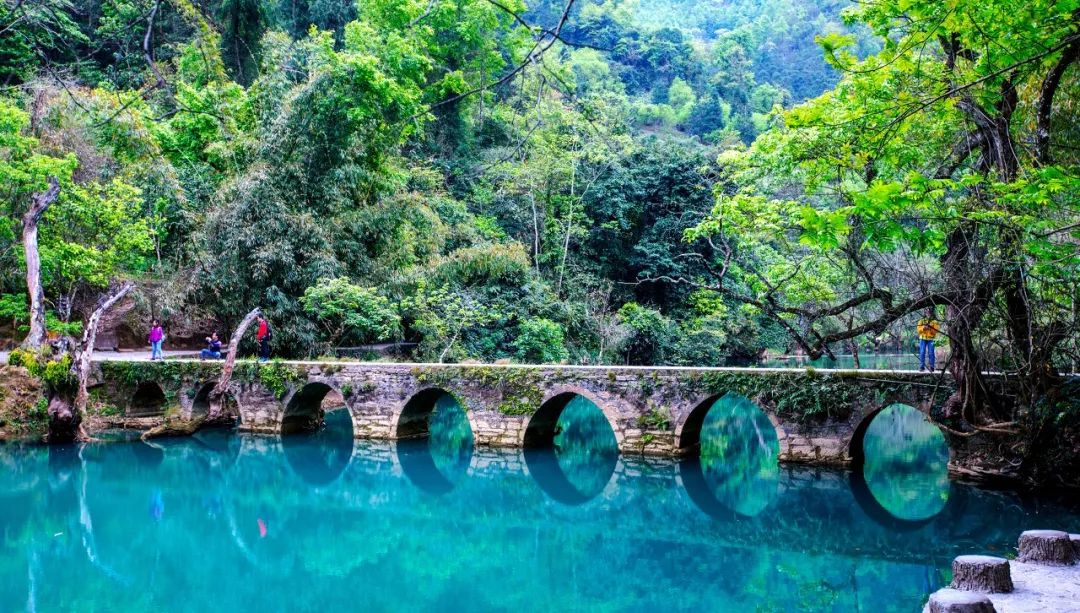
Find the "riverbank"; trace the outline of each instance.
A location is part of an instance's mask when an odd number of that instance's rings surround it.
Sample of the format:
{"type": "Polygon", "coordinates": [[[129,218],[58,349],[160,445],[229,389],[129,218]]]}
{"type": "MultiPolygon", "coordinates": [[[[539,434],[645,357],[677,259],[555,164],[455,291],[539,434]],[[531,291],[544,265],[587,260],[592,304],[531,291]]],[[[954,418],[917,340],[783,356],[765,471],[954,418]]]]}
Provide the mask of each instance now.
{"type": "Polygon", "coordinates": [[[0,441],[25,438],[29,439],[40,438],[45,434],[47,427],[47,418],[43,401],[44,397],[41,383],[37,378],[33,377],[23,368],[8,366],[5,359],[0,360],[0,441]]]}

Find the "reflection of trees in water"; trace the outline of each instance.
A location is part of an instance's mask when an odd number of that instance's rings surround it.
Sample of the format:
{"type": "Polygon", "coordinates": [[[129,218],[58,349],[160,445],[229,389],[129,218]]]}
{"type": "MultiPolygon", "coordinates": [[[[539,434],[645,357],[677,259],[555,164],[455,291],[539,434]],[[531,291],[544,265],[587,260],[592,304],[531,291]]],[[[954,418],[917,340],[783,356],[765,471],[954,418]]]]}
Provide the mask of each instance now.
{"type": "Polygon", "coordinates": [[[934,516],[942,510],[949,498],[950,486],[948,475],[948,446],[941,431],[927,421],[922,413],[909,406],[897,404],[884,409],[873,419],[866,432],[863,443],[864,458],[864,477],[868,487],[879,504],[897,518],[907,520],[921,520],[934,516]]]}
{"type": "Polygon", "coordinates": [[[726,506],[743,515],[754,516],[766,508],[776,495],[779,475],[778,455],[779,445],[774,429],[768,418],[754,403],[742,396],[727,394],[711,406],[701,428],[701,465],[704,479],[717,499],[726,506]]]}
{"type": "Polygon", "coordinates": [[[465,411],[453,396],[446,394],[439,397],[429,418],[428,426],[429,438],[427,444],[436,469],[449,479],[456,480],[467,471],[473,452],[474,443],[473,434],[465,411]]]}
{"type": "Polygon", "coordinates": [[[592,402],[581,396],[575,396],[564,408],[558,419],[554,447],[559,466],[568,481],[581,494],[591,497],[603,490],[613,473],[618,454],[618,445],[612,428],[601,410],[592,402]]]}

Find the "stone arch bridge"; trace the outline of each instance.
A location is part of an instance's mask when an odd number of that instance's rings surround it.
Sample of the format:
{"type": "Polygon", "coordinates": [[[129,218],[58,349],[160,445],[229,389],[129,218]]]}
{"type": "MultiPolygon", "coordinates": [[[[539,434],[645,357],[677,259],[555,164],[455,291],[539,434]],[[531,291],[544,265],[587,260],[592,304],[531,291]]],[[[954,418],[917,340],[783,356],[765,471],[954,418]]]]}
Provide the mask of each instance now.
{"type": "MultiPolygon", "coordinates": [[[[716,400],[729,392],[750,398],[764,411],[776,430],[781,461],[840,465],[861,463],[862,436],[874,415],[887,406],[902,402],[928,414],[953,392],[947,376],[907,371],[825,371],[809,369],[775,369],[411,364],[297,361],[262,364],[239,362],[228,390],[241,431],[275,434],[319,423],[328,397],[348,411],[356,438],[397,439],[424,437],[435,400],[444,393],[453,395],[465,410],[477,446],[528,447],[548,445],[556,434],[556,420],[570,400],[579,394],[594,403],[607,417],[621,452],[661,456],[695,455],[705,415],[716,400]]],[[[190,417],[206,411],[206,397],[220,373],[221,363],[184,360],[149,362],[105,360],[94,363],[92,398],[96,404],[130,416],[171,414],[190,417]]],[[[949,440],[954,453],[963,440],[949,440]]]]}

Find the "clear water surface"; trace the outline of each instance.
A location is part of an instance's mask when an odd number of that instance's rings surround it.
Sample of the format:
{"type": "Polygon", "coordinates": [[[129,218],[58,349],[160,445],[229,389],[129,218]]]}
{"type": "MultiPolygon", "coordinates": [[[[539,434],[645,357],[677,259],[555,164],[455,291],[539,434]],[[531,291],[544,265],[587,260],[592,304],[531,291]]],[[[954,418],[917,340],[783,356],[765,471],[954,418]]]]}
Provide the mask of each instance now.
{"type": "Polygon", "coordinates": [[[352,441],[348,412],[331,411],[322,432],[278,438],[205,431],[192,439],[145,444],[137,441],[66,447],[0,445],[0,611],[325,611],[329,610],[610,611],[918,611],[928,594],[948,582],[949,562],[960,553],[1005,554],[1024,528],[1050,527],[1080,531],[1080,509],[1060,500],[981,490],[947,480],[945,440],[910,407],[885,409],[867,430],[865,470],[860,474],[778,467],[776,433],[757,407],[742,397],[718,399],[703,425],[701,457],[678,462],[620,456],[602,413],[584,399],[573,400],[563,413],[553,450],[475,450],[464,414],[449,396],[434,403],[429,440],[389,443],[352,441]]]}

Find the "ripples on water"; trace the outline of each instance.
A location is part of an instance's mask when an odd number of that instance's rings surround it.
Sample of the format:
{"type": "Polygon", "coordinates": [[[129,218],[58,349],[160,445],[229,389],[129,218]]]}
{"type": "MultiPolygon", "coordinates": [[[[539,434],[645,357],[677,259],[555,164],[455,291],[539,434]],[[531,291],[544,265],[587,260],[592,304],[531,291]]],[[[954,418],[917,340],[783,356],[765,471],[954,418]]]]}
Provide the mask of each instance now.
{"type": "Polygon", "coordinates": [[[958,553],[1005,553],[1025,526],[1080,530],[1079,510],[1051,500],[983,490],[949,482],[941,434],[907,406],[884,409],[866,432],[864,475],[777,466],[777,436],[767,418],[747,399],[729,395],[716,401],[702,427],[701,457],[677,462],[618,456],[613,435],[599,410],[582,398],[571,400],[560,418],[553,450],[475,450],[466,415],[450,396],[436,400],[427,439],[394,443],[353,441],[348,411],[331,411],[321,432],[276,438],[205,432],[191,439],[145,444],[137,441],[79,447],[0,446],[0,610],[440,610],[673,610],[677,611],[836,610],[912,611],[947,580],[949,562],[958,553]]]}

